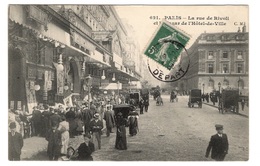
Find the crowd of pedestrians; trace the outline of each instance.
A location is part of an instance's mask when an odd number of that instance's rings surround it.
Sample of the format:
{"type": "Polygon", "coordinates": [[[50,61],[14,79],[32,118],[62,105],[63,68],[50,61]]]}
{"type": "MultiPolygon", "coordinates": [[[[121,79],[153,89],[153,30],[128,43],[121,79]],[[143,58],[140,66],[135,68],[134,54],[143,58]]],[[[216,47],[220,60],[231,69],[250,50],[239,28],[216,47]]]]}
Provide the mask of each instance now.
{"type": "MultiPolygon", "coordinates": [[[[113,127],[117,127],[117,134],[122,128],[122,123],[116,124],[115,116],[113,109],[113,105],[126,103],[124,95],[119,96],[109,96],[102,98],[95,99],[90,102],[86,102],[81,105],[75,104],[73,106],[65,107],[61,105],[54,107],[44,104],[40,104],[34,107],[31,114],[17,110],[9,110],[9,131],[11,131],[14,127],[17,134],[18,133],[20,140],[33,136],[45,138],[48,142],[47,149],[47,154],[50,160],[57,160],[62,157],[69,158],[77,153],[77,158],[73,159],[84,160],[92,160],[91,153],[101,148],[101,135],[105,133],[108,138],[113,131],[113,127]],[[70,138],[74,138],[79,135],[83,135],[85,144],[75,149],[69,147],[70,138]],[[103,119],[105,122],[103,127],[103,119]],[[89,153],[88,157],[85,156],[89,153]],[[79,154],[84,153],[86,154],[79,154]]],[[[9,154],[9,160],[20,160],[21,149],[15,154],[9,154]]],[[[128,117],[131,119],[126,119],[125,126],[129,125],[128,122],[137,124],[133,117],[128,117]]],[[[130,129],[131,135],[135,135],[137,131],[136,127],[130,129]]],[[[118,149],[126,149],[126,141],[124,141],[125,147],[118,149]]],[[[12,143],[17,140],[12,140],[9,144],[14,144],[12,143]]],[[[24,145],[19,145],[20,149],[24,145]]]]}

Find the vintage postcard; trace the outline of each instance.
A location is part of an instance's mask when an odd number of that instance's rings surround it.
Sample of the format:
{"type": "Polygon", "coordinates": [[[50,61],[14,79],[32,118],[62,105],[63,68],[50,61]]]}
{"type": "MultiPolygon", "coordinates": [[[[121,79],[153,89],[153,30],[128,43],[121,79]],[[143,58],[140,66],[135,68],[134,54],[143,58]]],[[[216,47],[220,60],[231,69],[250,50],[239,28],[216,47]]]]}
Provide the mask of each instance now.
{"type": "Polygon", "coordinates": [[[47,5],[23,4],[9,4],[8,9],[8,41],[8,134],[8,156],[9,164],[16,160],[25,161],[179,161],[246,161],[250,160],[249,149],[249,10],[249,6],[245,5],[123,5],[87,4],[51,4],[47,5]]]}

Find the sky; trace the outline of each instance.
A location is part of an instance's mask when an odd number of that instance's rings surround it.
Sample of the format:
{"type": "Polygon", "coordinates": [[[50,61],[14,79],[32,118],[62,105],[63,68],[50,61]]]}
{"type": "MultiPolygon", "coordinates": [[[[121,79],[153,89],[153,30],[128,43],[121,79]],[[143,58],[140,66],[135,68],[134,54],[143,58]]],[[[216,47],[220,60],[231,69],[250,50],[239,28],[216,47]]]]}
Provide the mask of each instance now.
{"type": "MultiPolygon", "coordinates": [[[[228,5],[216,6],[174,6],[166,5],[162,6],[152,5],[119,5],[114,7],[115,8],[120,18],[128,21],[128,24],[132,25],[135,32],[136,39],[140,46],[142,56],[143,55],[146,63],[148,60],[151,68],[152,66],[152,71],[156,69],[162,70],[164,74],[174,73],[175,67],[170,71],[162,66],[153,61],[148,58],[143,54],[144,50],[149,43],[153,36],[159,26],[159,21],[165,20],[172,23],[175,23],[174,27],[187,34],[191,37],[189,42],[186,46],[187,50],[191,46],[200,34],[206,32],[206,33],[227,32],[237,32],[239,26],[242,30],[242,23],[246,25],[247,29],[249,28],[249,7],[245,5],[235,6],[228,5]],[[200,23],[201,24],[192,25],[192,22],[200,23]],[[219,23],[216,26],[216,22],[222,22],[221,26],[219,23]],[[204,23],[207,25],[200,25],[204,23]],[[222,18],[223,20],[219,20],[222,18]]],[[[152,83],[156,84],[161,83],[154,78],[152,83]]],[[[180,58],[179,60],[176,62],[180,62],[180,58]]]]}
{"type": "MultiPolygon", "coordinates": [[[[215,17],[213,16],[224,17],[228,17],[229,20],[225,21],[226,25],[225,26],[205,25],[174,25],[178,28],[182,30],[191,35],[191,39],[189,43],[188,47],[192,44],[201,33],[208,32],[236,32],[239,26],[233,25],[237,22],[245,22],[248,29],[248,6],[158,6],[140,5],[136,6],[130,5],[124,5],[122,6],[115,6],[116,11],[117,11],[120,18],[125,18],[128,22],[135,29],[138,40],[141,49],[144,48],[148,41],[150,40],[158,25],[153,25],[153,23],[157,21],[150,19],[151,16],[155,18],[158,16],[160,22],[166,16],[173,18],[175,17],[175,20],[165,20],[167,21],[176,22],[180,22],[194,21],[194,20],[188,20],[188,17],[196,19],[198,17],[204,17],[207,23],[208,16],[215,17]]],[[[213,24],[216,20],[210,20],[213,24]]],[[[195,20],[196,22],[200,20],[195,20]]]]}

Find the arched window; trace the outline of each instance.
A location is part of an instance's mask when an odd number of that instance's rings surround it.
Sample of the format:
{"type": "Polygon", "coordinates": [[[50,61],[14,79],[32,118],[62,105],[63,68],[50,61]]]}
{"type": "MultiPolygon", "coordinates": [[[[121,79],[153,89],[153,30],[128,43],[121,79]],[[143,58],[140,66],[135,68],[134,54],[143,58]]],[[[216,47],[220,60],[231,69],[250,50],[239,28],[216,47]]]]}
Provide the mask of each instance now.
{"type": "Polygon", "coordinates": [[[228,87],[229,87],[229,82],[226,78],[223,82],[223,89],[224,89],[228,87]]]}
{"type": "Polygon", "coordinates": [[[210,90],[214,90],[214,80],[210,79],[209,82],[208,86],[210,90]]]}
{"type": "Polygon", "coordinates": [[[244,81],[241,79],[239,79],[238,82],[238,88],[240,89],[244,89],[244,81]]]}

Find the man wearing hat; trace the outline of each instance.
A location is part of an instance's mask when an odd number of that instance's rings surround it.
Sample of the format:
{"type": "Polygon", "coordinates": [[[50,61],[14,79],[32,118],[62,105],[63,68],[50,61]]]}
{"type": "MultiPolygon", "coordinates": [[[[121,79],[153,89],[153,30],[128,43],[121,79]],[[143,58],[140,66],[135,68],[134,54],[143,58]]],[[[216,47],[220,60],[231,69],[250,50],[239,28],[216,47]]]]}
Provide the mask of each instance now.
{"type": "Polygon", "coordinates": [[[88,106],[84,108],[82,112],[83,112],[83,117],[84,127],[85,133],[89,133],[90,132],[89,129],[90,131],[90,126],[89,126],[92,119],[93,119],[95,112],[94,110],[90,109],[89,108],[88,106]]]}
{"type": "Polygon", "coordinates": [[[61,132],[62,131],[58,130],[58,124],[53,123],[51,129],[47,132],[45,140],[46,139],[48,142],[47,149],[47,153],[50,161],[51,160],[58,160],[59,156],[60,158],[61,152],[62,143],[61,138],[61,132]]]}
{"type": "Polygon", "coordinates": [[[32,131],[34,131],[33,135],[38,136],[41,134],[42,126],[42,114],[39,109],[35,106],[34,108],[33,106],[32,119],[31,117],[32,125],[34,130],[32,131]]]}
{"type": "Polygon", "coordinates": [[[100,119],[99,121],[99,113],[95,113],[94,115],[94,119],[90,121],[89,128],[90,126],[89,132],[90,130],[90,134],[92,134],[93,144],[94,142],[95,148],[96,149],[101,149],[101,136],[103,127],[103,123],[100,119]]]}
{"type": "Polygon", "coordinates": [[[228,152],[229,145],[227,135],[223,133],[223,125],[217,124],[215,125],[217,132],[218,133],[212,136],[211,137],[209,144],[207,148],[205,157],[208,158],[210,152],[211,150],[211,158],[217,161],[223,161],[225,157],[228,152]]]}
{"type": "Polygon", "coordinates": [[[112,105],[108,106],[107,107],[107,108],[104,114],[104,118],[103,118],[106,122],[106,129],[107,131],[106,134],[108,138],[110,135],[111,132],[112,134],[112,129],[115,125],[115,121],[114,116],[112,110],[112,105]]]}
{"type": "Polygon", "coordinates": [[[20,160],[21,150],[23,146],[23,139],[21,134],[17,132],[16,131],[16,124],[15,122],[11,122],[9,125],[10,131],[8,134],[9,142],[8,140],[9,148],[9,160],[20,160]]]}

